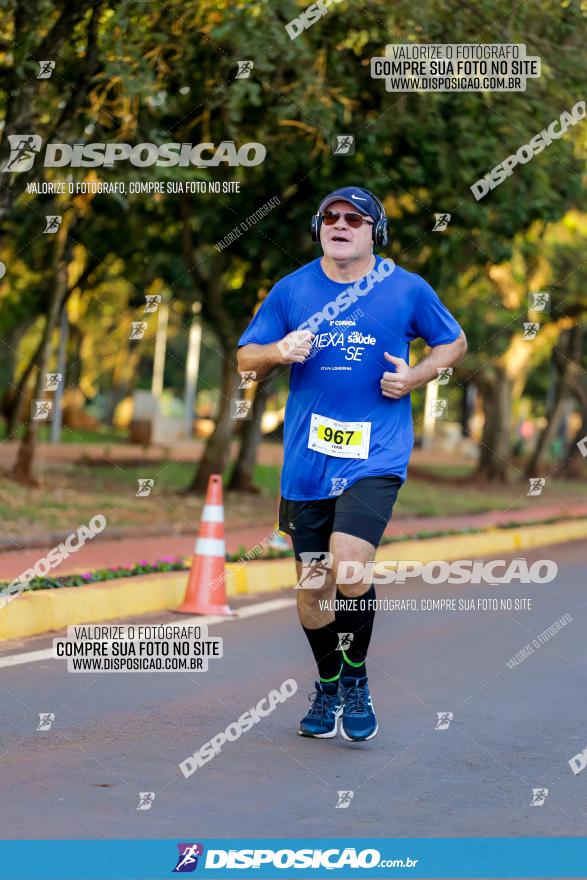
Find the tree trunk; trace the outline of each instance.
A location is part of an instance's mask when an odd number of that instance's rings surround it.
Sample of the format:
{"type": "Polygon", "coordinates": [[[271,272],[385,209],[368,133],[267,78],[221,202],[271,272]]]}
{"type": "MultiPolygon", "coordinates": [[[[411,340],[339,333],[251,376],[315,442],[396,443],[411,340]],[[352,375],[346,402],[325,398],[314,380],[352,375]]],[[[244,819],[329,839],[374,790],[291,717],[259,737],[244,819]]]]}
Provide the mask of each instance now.
{"type": "Polygon", "coordinates": [[[188,492],[206,492],[209,478],[213,473],[222,475],[228,461],[230,450],[230,443],[235,425],[230,406],[235,398],[239,377],[231,357],[235,346],[231,346],[230,350],[223,351],[223,370],[219,409],[214,430],[207,442],[204,453],[188,492]]]}
{"type": "MultiPolygon", "coordinates": [[[[41,356],[44,343],[44,335],[42,335],[37,347],[15,388],[11,388],[4,396],[0,405],[3,414],[7,421],[7,435],[12,436],[21,422],[21,413],[23,400],[27,398],[27,390],[31,376],[37,365],[41,356]]],[[[61,307],[64,307],[70,295],[77,289],[81,289],[100,262],[97,257],[90,257],[85,268],[79,276],[66,291],[61,307]]],[[[78,384],[81,359],[79,353],[79,340],[78,343],[78,351],[73,363],[77,365],[77,375],[72,371],[69,378],[69,385],[72,387],[78,384]]],[[[45,289],[41,291],[41,296],[51,297],[51,278],[45,289]]],[[[77,331],[75,327],[70,328],[71,337],[76,339],[77,331]]],[[[27,326],[25,330],[20,334],[19,339],[23,338],[31,327],[27,326]]],[[[28,323],[32,325],[32,321],[28,323]]]]}
{"type": "Polygon", "coordinates": [[[21,417],[22,401],[27,397],[27,387],[31,376],[42,353],[44,342],[44,333],[31,359],[20,378],[18,384],[15,389],[12,389],[10,394],[6,401],[5,408],[7,419],[7,432],[8,436],[13,435],[20,423],[21,417]]]}
{"type": "MultiPolygon", "coordinates": [[[[553,349],[552,358],[560,377],[555,404],[562,398],[563,403],[570,397],[574,397],[577,401],[581,415],[582,423],[567,450],[566,460],[563,466],[562,473],[567,478],[583,476],[583,462],[585,458],[584,445],[580,449],[577,444],[587,435],[587,382],[583,368],[584,328],[578,323],[572,326],[569,331],[561,335],[561,347],[553,349]]],[[[549,433],[549,442],[557,425],[549,433]]],[[[546,428],[545,434],[550,427],[550,421],[546,428]]],[[[560,406],[563,412],[565,407],[560,406]]],[[[557,423],[561,421],[559,416],[557,423]]]]}
{"type": "MultiPolygon", "coordinates": [[[[45,387],[45,377],[50,357],[52,336],[68,291],[68,269],[71,256],[71,244],[67,242],[67,224],[63,223],[56,237],[53,270],[54,282],[41,344],[41,351],[33,399],[43,399],[45,387]]],[[[31,417],[33,413],[29,412],[25,424],[25,431],[18,450],[12,476],[17,482],[30,485],[38,485],[33,475],[33,468],[40,421],[31,417]]]]}
{"type": "Polygon", "coordinates": [[[117,406],[128,394],[128,386],[126,382],[123,382],[117,385],[113,385],[108,394],[107,400],[105,408],[104,423],[110,427],[114,427],[114,417],[117,406]]]}
{"type": "Polygon", "coordinates": [[[465,439],[471,437],[470,422],[475,410],[475,403],[477,392],[476,386],[471,381],[465,381],[461,396],[460,409],[460,419],[462,435],[465,439]]]}
{"type": "Polygon", "coordinates": [[[539,476],[543,466],[543,460],[555,436],[565,411],[565,405],[571,394],[573,378],[577,371],[578,366],[580,370],[582,338],[582,328],[576,325],[567,330],[562,331],[560,339],[560,347],[553,349],[552,362],[558,373],[558,380],[554,400],[547,417],[548,421],[539,439],[536,447],[527,467],[526,473],[528,477],[539,476]]]}
{"type": "MultiPolygon", "coordinates": [[[[571,391],[578,401],[582,418],[582,422],[575,436],[571,441],[563,471],[564,478],[576,478],[584,476],[584,467],[587,460],[587,381],[581,372],[575,374],[571,382],[571,391]],[[579,446],[580,440],[584,442],[579,446]]],[[[581,370],[580,363],[577,368],[581,370]]]]}
{"type": "Polygon", "coordinates": [[[504,484],[509,481],[509,467],[511,451],[511,436],[512,381],[499,365],[491,374],[484,375],[479,383],[483,404],[485,418],[481,443],[479,465],[474,478],[504,484]]]}
{"type": "Polygon", "coordinates": [[[582,423],[575,436],[572,440],[567,454],[566,461],[562,470],[562,474],[566,479],[577,478],[584,478],[585,474],[585,463],[587,459],[587,405],[582,409],[582,423]],[[580,446],[580,441],[584,441],[580,446]]]}
{"type": "Polygon", "coordinates": [[[235,425],[231,410],[232,402],[236,397],[237,382],[239,378],[235,361],[235,350],[243,328],[235,320],[230,310],[225,307],[222,260],[208,261],[206,274],[202,270],[194,248],[191,224],[193,217],[192,203],[188,196],[180,200],[180,212],[182,223],[182,254],[202,306],[202,318],[209,326],[213,327],[220,343],[223,359],[221,396],[219,409],[214,430],[207,442],[204,453],[188,491],[205,492],[209,477],[214,473],[222,474],[228,461],[230,453],[230,443],[235,425]]]}
{"type": "Polygon", "coordinates": [[[522,393],[533,364],[542,358],[544,351],[570,322],[569,318],[564,317],[541,330],[538,343],[529,343],[519,334],[512,338],[506,351],[493,363],[492,367],[481,373],[476,381],[482,396],[485,420],[481,445],[479,466],[475,478],[500,483],[507,483],[510,477],[512,405],[514,400],[518,400],[522,393]]]}
{"type": "Polygon", "coordinates": [[[240,447],[236,463],[228,486],[229,490],[257,493],[261,491],[253,484],[253,479],[258,447],[262,437],[261,426],[262,418],[266,408],[267,400],[271,391],[271,380],[260,383],[257,387],[253,404],[252,419],[244,421],[240,447]]]}
{"type": "Polygon", "coordinates": [[[563,376],[561,377],[554,404],[548,416],[547,424],[541,434],[526,469],[526,476],[531,477],[535,477],[540,475],[543,469],[544,459],[549,448],[555,436],[565,411],[565,406],[567,401],[568,383],[563,376]]]}

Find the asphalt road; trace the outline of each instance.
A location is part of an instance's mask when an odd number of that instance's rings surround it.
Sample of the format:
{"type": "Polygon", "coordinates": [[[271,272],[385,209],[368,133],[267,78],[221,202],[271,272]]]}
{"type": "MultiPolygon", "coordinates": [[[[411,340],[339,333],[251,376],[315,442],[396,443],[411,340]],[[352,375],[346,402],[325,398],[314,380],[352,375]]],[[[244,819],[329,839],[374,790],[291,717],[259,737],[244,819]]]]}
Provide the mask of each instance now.
{"type": "MultiPolygon", "coordinates": [[[[0,653],[0,770],[3,808],[2,838],[172,838],[190,840],[210,837],[513,836],[584,835],[587,815],[587,771],[574,775],[567,761],[587,747],[587,655],[585,650],[587,542],[537,549],[527,559],[556,559],[559,575],[552,584],[450,587],[421,583],[379,588],[379,598],[531,598],[532,610],[379,612],[376,621],[368,670],[381,733],[371,742],[351,745],[341,738],[320,742],[295,735],[315,678],[308,649],[292,606],[211,626],[210,634],[224,638],[224,656],[203,673],[70,674],[62,660],[47,659],[8,667],[2,663],[9,654],[46,648],[51,642],[46,638],[2,646],[0,653]],[[177,765],[290,677],[300,685],[297,693],[186,779],[177,765]],[[566,613],[573,620],[512,670],[505,662],[566,613]],[[549,788],[543,806],[531,806],[533,788],[549,788]],[[447,730],[435,730],[438,712],[454,713],[447,730]],[[50,730],[37,731],[40,713],[55,713],[50,730]],[[155,792],[150,809],[137,810],[140,792],[155,792]],[[353,791],[349,807],[337,809],[338,791],[353,791]]],[[[177,620],[175,615],[157,615],[142,621],[177,620]]]]}

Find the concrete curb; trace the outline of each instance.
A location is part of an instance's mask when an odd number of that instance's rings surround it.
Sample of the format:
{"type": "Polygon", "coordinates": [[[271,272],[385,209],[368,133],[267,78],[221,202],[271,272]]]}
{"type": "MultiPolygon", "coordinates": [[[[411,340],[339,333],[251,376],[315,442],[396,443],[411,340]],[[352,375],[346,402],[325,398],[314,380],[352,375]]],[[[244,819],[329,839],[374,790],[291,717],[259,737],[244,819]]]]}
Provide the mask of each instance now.
{"type": "MultiPolygon", "coordinates": [[[[182,603],[187,581],[187,572],[174,572],[166,574],[152,574],[106,582],[90,586],[37,591],[23,594],[0,610],[0,641],[23,638],[65,628],[69,625],[135,617],[148,613],[175,609],[182,603]]],[[[376,560],[416,560],[425,563],[435,560],[448,561],[516,552],[550,544],[562,543],[587,538],[587,518],[544,525],[527,526],[514,529],[490,529],[481,533],[392,543],[379,547],[376,560]]],[[[296,579],[293,558],[252,561],[243,564],[231,563],[226,566],[228,596],[267,592],[293,587],[296,579]]]]}

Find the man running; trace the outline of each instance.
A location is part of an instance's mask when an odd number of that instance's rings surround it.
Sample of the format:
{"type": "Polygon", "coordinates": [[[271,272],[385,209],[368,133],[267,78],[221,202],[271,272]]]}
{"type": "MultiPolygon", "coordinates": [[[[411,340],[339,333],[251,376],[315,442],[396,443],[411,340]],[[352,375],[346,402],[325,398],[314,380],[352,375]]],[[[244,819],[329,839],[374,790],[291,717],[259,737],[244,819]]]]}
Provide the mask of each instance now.
{"type": "Polygon", "coordinates": [[[375,615],[375,588],[370,583],[337,583],[338,564],[344,561],[371,562],[387,525],[399,489],[405,479],[413,441],[410,392],[438,377],[438,370],[458,364],[467,349],[464,332],[425,280],[374,254],[373,247],[387,244],[387,222],[383,205],[370,191],[351,185],[337,190],[325,197],[312,221],[312,237],[321,244],[323,255],[281,279],[270,291],[239,342],[238,371],[254,371],[259,382],[280,366],[292,366],[284,428],[284,461],[281,479],[280,528],[292,537],[298,576],[297,610],[316,662],[319,676],[310,709],[298,727],[300,735],[323,738],[336,737],[338,720],[342,713],[341,733],[346,740],[368,740],[377,734],[377,722],[371,701],[365,664],[375,615]],[[432,350],[417,366],[409,366],[409,345],[415,338],[422,338],[432,350]]]}

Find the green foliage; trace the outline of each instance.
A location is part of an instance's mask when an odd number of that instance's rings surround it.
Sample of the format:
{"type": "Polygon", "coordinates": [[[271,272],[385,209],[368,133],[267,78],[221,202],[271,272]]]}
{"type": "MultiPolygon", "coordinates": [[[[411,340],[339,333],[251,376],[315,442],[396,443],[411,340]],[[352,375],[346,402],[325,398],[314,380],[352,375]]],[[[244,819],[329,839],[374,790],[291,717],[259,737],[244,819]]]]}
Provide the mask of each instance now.
{"type": "MultiPolygon", "coordinates": [[[[166,383],[181,387],[192,301],[201,300],[205,322],[200,389],[210,394],[219,383],[218,363],[276,280],[319,254],[309,237],[309,218],[325,191],[355,180],[379,193],[391,219],[392,242],[388,252],[399,264],[428,278],[466,329],[471,351],[462,372],[473,375],[506,350],[523,317],[522,304],[513,311],[486,272],[517,254],[529,262],[543,241],[529,233],[538,223],[545,237],[570,210],[585,211],[584,167],[585,135],[579,124],[477,203],[469,186],[580,99],[585,81],[585,13],[579,3],[538,0],[512,7],[508,0],[470,4],[431,0],[417,4],[379,0],[331,5],[327,15],[293,41],[284,26],[302,7],[292,0],[215,0],[170,0],[164,4],[106,2],[37,3],[35,17],[23,16],[23,2],[12,0],[0,26],[2,44],[17,40],[13,53],[0,49],[0,63],[6,71],[0,102],[6,132],[35,131],[52,140],[146,142],[262,142],[268,151],[264,165],[250,168],[136,168],[122,163],[116,172],[98,168],[101,179],[239,181],[241,193],[228,195],[29,196],[23,193],[25,179],[61,180],[65,172],[36,167],[30,175],[0,175],[0,194],[5,240],[0,256],[10,268],[0,287],[0,335],[9,341],[0,352],[0,378],[12,388],[31,357],[45,313],[54,241],[41,233],[45,213],[73,214],[79,273],[93,260],[96,267],[76,290],[82,303],[68,351],[88,400],[117,388],[149,387],[152,335],[140,346],[127,343],[130,321],[141,317],[145,293],[155,285],[173,299],[166,383]],[[381,56],[388,42],[521,42],[542,59],[542,78],[529,81],[525,93],[387,93],[383,82],[370,77],[370,57],[381,56]],[[281,204],[220,254],[214,244],[275,195],[281,204]],[[333,157],[330,145],[334,132],[355,133],[356,155],[333,157]],[[51,80],[36,81],[36,57],[49,46],[58,66],[51,80]],[[453,220],[445,234],[431,234],[434,212],[450,212],[453,220]],[[254,70],[248,79],[235,79],[237,60],[254,60],[254,70]],[[185,229],[192,234],[193,260],[185,254],[185,229]]],[[[586,235],[578,223],[574,235],[547,242],[552,282],[565,302],[571,286],[575,313],[584,311],[584,275],[579,257],[586,235]]],[[[92,169],[71,169],[71,179],[87,179],[92,169]]]]}

